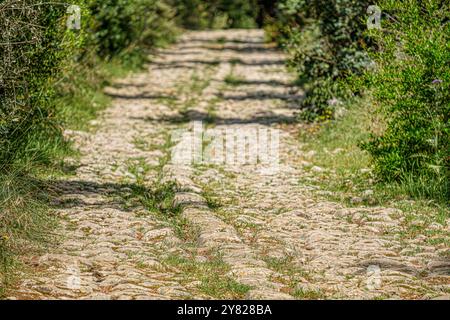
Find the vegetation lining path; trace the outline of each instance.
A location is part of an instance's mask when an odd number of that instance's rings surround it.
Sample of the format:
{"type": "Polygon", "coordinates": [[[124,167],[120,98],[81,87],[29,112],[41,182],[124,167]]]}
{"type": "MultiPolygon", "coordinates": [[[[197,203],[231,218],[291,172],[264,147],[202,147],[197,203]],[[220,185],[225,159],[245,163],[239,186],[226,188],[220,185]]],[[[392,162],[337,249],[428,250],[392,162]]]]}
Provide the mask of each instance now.
{"type": "Polygon", "coordinates": [[[430,246],[420,239],[400,240],[405,218],[400,210],[378,207],[347,208],[340,204],[320,199],[306,178],[320,180],[324,169],[309,166],[310,153],[303,152],[297,138],[302,127],[295,123],[296,103],[302,95],[285,69],[283,55],[265,42],[262,30],[231,30],[188,33],[174,46],[152,57],[147,72],[119,81],[106,92],[114,98],[114,105],[103,114],[95,134],[72,132],[83,155],[75,176],[55,183],[59,193],[57,214],[62,217],[61,240],[48,254],[30,259],[30,263],[39,271],[33,276],[25,274],[23,280],[9,296],[19,298],[174,299],[179,298],[421,298],[440,296],[448,292],[448,261],[444,244],[430,246]],[[207,128],[244,130],[273,128],[280,131],[280,163],[278,172],[267,171],[263,164],[235,165],[175,165],[170,160],[171,150],[170,135],[176,129],[189,129],[192,121],[201,121],[207,128]]]}

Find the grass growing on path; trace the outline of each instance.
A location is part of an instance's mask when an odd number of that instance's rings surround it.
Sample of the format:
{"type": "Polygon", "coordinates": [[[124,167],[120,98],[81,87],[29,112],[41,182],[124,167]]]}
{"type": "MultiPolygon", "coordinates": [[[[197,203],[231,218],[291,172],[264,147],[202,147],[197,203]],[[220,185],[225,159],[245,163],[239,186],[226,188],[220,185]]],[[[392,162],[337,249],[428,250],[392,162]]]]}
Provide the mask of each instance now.
{"type": "Polygon", "coordinates": [[[177,255],[171,255],[166,258],[164,262],[166,265],[174,267],[180,270],[186,283],[196,281],[197,288],[205,295],[218,299],[243,299],[251,287],[240,283],[236,281],[227,275],[231,268],[223,261],[220,255],[217,254],[204,257],[203,261],[196,260],[196,257],[181,257],[177,255]]]}

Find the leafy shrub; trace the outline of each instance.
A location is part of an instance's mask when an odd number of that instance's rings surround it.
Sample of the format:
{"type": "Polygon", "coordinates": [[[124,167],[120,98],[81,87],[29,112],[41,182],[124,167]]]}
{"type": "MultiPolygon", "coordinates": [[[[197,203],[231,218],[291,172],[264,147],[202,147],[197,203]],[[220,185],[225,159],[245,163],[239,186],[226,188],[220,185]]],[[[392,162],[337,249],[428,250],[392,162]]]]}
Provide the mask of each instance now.
{"type": "MultiPolygon", "coordinates": [[[[67,7],[63,5],[49,5],[33,0],[16,1],[4,0],[0,7],[0,168],[0,292],[3,283],[8,281],[7,272],[12,260],[10,256],[20,250],[31,241],[41,240],[49,229],[50,221],[44,202],[39,198],[41,194],[39,186],[29,174],[30,169],[36,169],[37,165],[45,165],[54,161],[55,153],[66,146],[56,118],[53,102],[56,92],[53,85],[63,74],[65,62],[78,55],[85,39],[84,33],[67,30],[64,19],[67,7]]],[[[83,6],[83,2],[79,0],[78,5],[83,6]]]]}
{"type": "Polygon", "coordinates": [[[91,25],[94,41],[98,48],[100,54],[104,57],[111,57],[125,50],[147,48],[152,47],[164,41],[168,41],[172,40],[175,34],[175,28],[172,20],[174,13],[173,9],[164,1],[156,0],[91,0],[89,6],[93,17],[91,25]]]}
{"type": "Polygon", "coordinates": [[[52,120],[53,115],[50,102],[53,95],[52,83],[59,77],[64,61],[73,56],[83,41],[83,35],[78,36],[66,28],[64,18],[67,6],[50,6],[30,1],[24,1],[19,9],[14,5],[14,1],[8,1],[4,1],[0,12],[1,18],[1,28],[0,39],[3,49],[0,54],[1,65],[0,70],[1,77],[0,90],[0,153],[1,169],[8,171],[8,167],[17,159],[27,156],[22,152],[29,150],[28,156],[45,159],[44,153],[29,147],[30,138],[37,134],[50,136],[57,129],[52,120]]]}
{"type": "Polygon", "coordinates": [[[448,49],[450,10],[448,1],[438,0],[423,1],[413,0],[401,1],[381,0],[376,3],[383,11],[382,29],[367,30],[366,23],[370,1],[338,0],[325,1],[283,0],[278,3],[276,17],[267,28],[269,35],[288,51],[291,57],[290,64],[297,72],[306,89],[306,97],[301,103],[305,110],[300,116],[308,121],[328,119],[336,105],[348,97],[366,93],[373,96],[374,106],[385,120],[384,127],[373,133],[369,140],[360,145],[373,156],[376,171],[382,180],[400,182],[412,195],[450,200],[449,185],[450,138],[449,134],[450,98],[448,65],[450,54],[448,49]]]}
{"type": "Polygon", "coordinates": [[[0,170],[5,170],[17,160],[32,158],[44,163],[52,162],[51,148],[41,148],[46,144],[63,145],[60,122],[55,112],[54,97],[58,93],[55,84],[61,85],[61,80],[79,71],[87,65],[92,67],[96,59],[95,54],[110,58],[120,55],[124,59],[132,53],[159,44],[162,40],[170,41],[175,33],[175,29],[172,19],[173,11],[164,1],[148,0],[139,0],[131,2],[126,0],[78,0],[71,3],[82,8],[81,30],[69,30],[66,26],[68,5],[48,2],[27,0],[22,1],[19,8],[13,0],[4,0],[0,9],[0,40],[2,48],[0,52],[0,141],[0,170]],[[40,146],[32,145],[38,139],[40,146]]]}
{"type": "Polygon", "coordinates": [[[279,3],[277,21],[271,33],[292,56],[291,64],[297,71],[303,83],[308,83],[305,99],[301,103],[305,110],[301,115],[308,120],[313,120],[319,117],[328,118],[337,100],[345,93],[339,83],[349,75],[361,73],[369,64],[369,59],[363,49],[365,43],[363,33],[366,26],[364,19],[369,2],[357,0],[317,0],[313,1],[299,0],[284,0],[279,3]]]}
{"type": "Polygon", "coordinates": [[[218,28],[252,28],[256,26],[256,22],[259,12],[256,0],[213,0],[209,1],[199,0],[172,0],[172,4],[177,11],[178,23],[184,27],[193,29],[218,28]]]}
{"type": "Polygon", "coordinates": [[[378,175],[388,181],[409,179],[412,175],[417,181],[422,176],[428,176],[428,181],[437,180],[441,187],[439,192],[449,198],[450,134],[450,89],[450,74],[448,68],[450,53],[448,49],[450,31],[449,16],[450,9],[448,2],[436,0],[428,1],[407,0],[401,3],[394,1],[384,0],[379,3],[387,18],[382,21],[383,27],[382,31],[371,31],[371,35],[380,49],[371,53],[372,57],[377,65],[376,69],[365,74],[372,91],[386,120],[386,129],[380,134],[373,134],[371,139],[362,146],[373,155],[378,175]]]}

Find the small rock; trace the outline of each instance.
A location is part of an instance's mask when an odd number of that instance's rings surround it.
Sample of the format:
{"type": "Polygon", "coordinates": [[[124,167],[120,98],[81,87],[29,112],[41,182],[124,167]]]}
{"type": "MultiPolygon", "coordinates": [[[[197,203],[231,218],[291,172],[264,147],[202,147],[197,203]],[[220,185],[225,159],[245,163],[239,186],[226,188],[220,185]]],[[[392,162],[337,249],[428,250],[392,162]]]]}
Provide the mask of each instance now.
{"type": "Polygon", "coordinates": [[[353,197],[350,199],[350,203],[353,205],[357,205],[363,203],[363,199],[360,197],[353,197]]]}
{"type": "Polygon", "coordinates": [[[446,295],[442,296],[439,296],[432,299],[430,300],[450,300],[450,295],[446,295]]]}
{"type": "Polygon", "coordinates": [[[253,289],[248,292],[246,296],[246,299],[251,300],[293,300],[292,296],[288,295],[288,294],[268,289],[260,290],[262,289],[253,289]]]}
{"type": "Polygon", "coordinates": [[[129,172],[125,172],[124,175],[129,178],[132,179],[136,179],[136,176],[133,174],[129,172]]]}
{"type": "Polygon", "coordinates": [[[413,220],[415,221],[411,221],[410,224],[411,226],[422,227],[423,225],[423,221],[417,220],[413,220]]]}
{"type": "Polygon", "coordinates": [[[156,239],[164,238],[165,237],[169,236],[173,233],[171,229],[169,228],[165,228],[161,229],[153,230],[147,232],[144,236],[143,239],[145,241],[153,241],[156,239]]]}
{"type": "Polygon", "coordinates": [[[336,107],[334,114],[337,119],[344,117],[347,112],[347,109],[343,107],[336,107]]]}
{"type": "Polygon", "coordinates": [[[85,299],[92,300],[112,300],[112,297],[108,295],[104,294],[99,294],[92,296],[85,299]]]}
{"type": "Polygon", "coordinates": [[[318,191],[317,193],[318,195],[327,196],[333,196],[334,193],[330,191],[325,191],[321,190],[323,191],[318,191]]]}
{"type": "Polygon", "coordinates": [[[309,167],[313,165],[309,162],[307,161],[301,161],[300,164],[304,167],[309,167]]]}
{"type": "Polygon", "coordinates": [[[301,282],[303,283],[298,283],[296,286],[296,290],[309,291],[316,291],[317,289],[318,288],[314,285],[310,283],[306,282],[301,282]]]}
{"type": "Polygon", "coordinates": [[[186,287],[191,288],[197,288],[202,285],[202,281],[200,281],[196,280],[198,281],[193,281],[187,284],[186,287]]]}
{"type": "Polygon", "coordinates": [[[47,286],[37,286],[33,289],[35,289],[39,292],[45,294],[52,294],[53,292],[52,288],[51,288],[47,286]]]}
{"type": "Polygon", "coordinates": [[[433,271],[442,270],[450,271],[450,262],[448,261],[432,261],[427,264],[428,269],[433,271]]]}
{"type": "Polygon", "coordinates": [[[311,169],[311,171],[318,173],[322,172],[325,170],[322,168],[317,166],[313,166],[311,169]]]}
{"type": "Polygon", "coordinates": [[[146,259],[146,260],[142,262],[144,266],[149,268],[156,269],[158,268],[161,269],[163,268],[163,266],[159,261],[152,259],[146,259]]]}
{"type": "Polygon", "coordinates": [[[352,221],[358,223],[363,223],[367,221],[367,218],[363,213],[359,212],[355,212],[352,217],[352,221]]]}
{"type": "Polygon", "coordinates": [[[429,229],[434,230],[439,230],[443,229],[443,226],[442,225],[435,222],[431,223],[428,227],[429,229]]]}
{"type": "Polygon", "coordinates": [[[261,225],[264,224],[264,221],[254,217],[246,215],[240,215],[240,216],[236,218],[236,222],[239,222],[243,224],[261,225]]]}
{"type": "Polygon", "coordinates": [[[331,153],[335,155],[341,153],[345,151],[345,149],[341,148],[336,148],[336,149],[332,151],[333,152],[331,153]]]}
{"type": "Polygon", "coordinates": [[[317,153],[316,151],[312,150],[308,152],[304,155],[306,158],[310,158],[314,157],[317,153]]]}
{"type": "Polygon", "coordinates": [[[195,259],[195,261],[199,263],[204,263],[208,262],[208,258],[204,256],[198,255],[200,256],[196,256],[195,259]]]}
{"type": "Polygon", "coordinates": [[[311,213],[305,210],[300,210],[296,211],[293,211],[292,214],[296,214],[294,215],[305,218],[309,218],[311,217],[311,213]]]}
{"type": "Polygon", "coordinates": [[[175,196],[172,205],[174,206],[172,207],[185,206],[199,207],[207,205],[206,204],[206,202],[202,196],[198,194],[190,192],[178,192],[175,196]]]}

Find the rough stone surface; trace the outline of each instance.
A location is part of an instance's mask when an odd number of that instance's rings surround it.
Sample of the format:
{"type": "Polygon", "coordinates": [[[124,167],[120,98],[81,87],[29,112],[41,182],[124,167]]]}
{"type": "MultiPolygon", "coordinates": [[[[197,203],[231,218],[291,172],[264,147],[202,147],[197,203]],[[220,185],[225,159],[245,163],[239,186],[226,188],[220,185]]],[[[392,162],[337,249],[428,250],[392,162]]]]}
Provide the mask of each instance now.
{"type": "Polygon", "coordinates": [[[209,259],[201,254],[218,251],[229,268],[229,276],[251,288],[245,297],[253,299],[332,298],[448,298],[449,280],[448,248],[443,245],[428,248],[422,240],[400,241],[396,234],[402,227],[401,213],[391,208],[347,208],[341,204],[318,199],[314,186],[299,183],[308,172],[320,177],[324,170],[311,164],[315,152],[303,153],[296,138],[302,127],[295,123],[298,101],[303,93],[290,84],[294,78],[285,71],[283,54],[263,42],[264,36],[260,30],[235,30],[228,31],[188,32],[177,44],[154,55],[147,71],[118,81],[105,92],[114,98],[114,103],[95,123],[97,130],[93,133],[67,132],[80,148],[82,158],[73,177],[55,182],[57,213],[61,218],[60,239],[45,255],[32,258],[32,270],[23,274],[20,282],[9,294],[11,299],[159,299],[214,298],[198,290],[198,281],[186,282],[177,268],[167,266],[164,259],[171,251],[186,257],[189,252],[170,224],[132,200],[132,187],[138,180],[150,187],[160,178],[165,182],[176,182],[178,190],[173,204],[182,207],[181,215],[199,231],[196,241],[197,262],[202,263],[209,259]],[[159,173],[159,165],[164,159],[167,136],[176,129],[189,128],[189,121],[201,121],[219,130],[277,129],[279,133],[279,161],[275,168],[259,163],[232,163],[209,165],[181,165],[168,162],[159,173]],[[217,199],[219,206],[212,206],[209,192],[217,199]],[[230,73],[239,80],[230,83],[230,73]]]}

